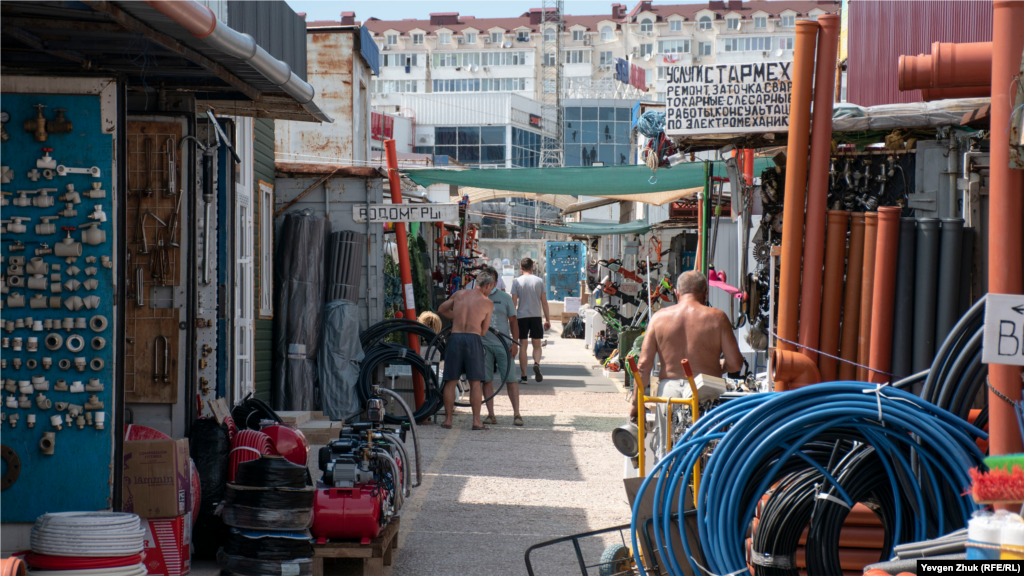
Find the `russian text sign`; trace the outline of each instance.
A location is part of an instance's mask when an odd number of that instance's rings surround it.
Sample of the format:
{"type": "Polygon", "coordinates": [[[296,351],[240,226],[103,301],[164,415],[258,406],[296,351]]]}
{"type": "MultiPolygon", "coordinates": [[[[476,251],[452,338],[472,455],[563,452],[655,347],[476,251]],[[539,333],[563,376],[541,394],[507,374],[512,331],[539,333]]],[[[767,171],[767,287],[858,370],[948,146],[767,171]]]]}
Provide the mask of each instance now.
{"type": "Polygon", "coordinates": [[[788,130],[791,84],[792,62],[760,62],[712,65],[682,65],[667,67],[666,132],[668,136],[687,136],[705,134],[780,132],[788,130]]]}

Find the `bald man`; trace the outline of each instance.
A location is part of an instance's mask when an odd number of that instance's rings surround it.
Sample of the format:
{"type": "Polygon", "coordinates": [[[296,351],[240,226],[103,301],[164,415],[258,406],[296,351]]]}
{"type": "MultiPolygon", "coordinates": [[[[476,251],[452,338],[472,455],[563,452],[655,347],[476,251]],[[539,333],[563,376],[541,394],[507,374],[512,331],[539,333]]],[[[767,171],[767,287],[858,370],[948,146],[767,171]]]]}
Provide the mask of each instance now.
{"type": "MultiPolygon", "coordinates": [[[[721,377],[723,373],[739,371],[743,362],[730,320],[723,311],[705,305],[708,293],[708,280],[700,271],[687,271],[679,276],[674,291],[678,304],[662,309],[654,314],[645,334],[638,365],[644,390],[650,390],[650,377],[657,355],[660,359],[659,384],[656,397],[682,397],[689,392],[689,385],[681,365],[681,360],[687,359],[694,374],[703,374],[721,377]]],[[[661,458],[665,451],[666,404],[658,404],[656,408],[656,429],[655,440],[656,454],[661,458]]],[[[632,403],[631,418],[636,416],[636,402],[632,403]]]]}

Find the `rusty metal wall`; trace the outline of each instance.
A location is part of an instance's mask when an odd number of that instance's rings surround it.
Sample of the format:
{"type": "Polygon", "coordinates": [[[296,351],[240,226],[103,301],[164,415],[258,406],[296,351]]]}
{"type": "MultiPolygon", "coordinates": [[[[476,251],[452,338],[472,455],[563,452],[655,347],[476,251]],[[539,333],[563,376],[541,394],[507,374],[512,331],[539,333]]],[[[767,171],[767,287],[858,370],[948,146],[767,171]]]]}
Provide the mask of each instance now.
{"type": "MultiPolygon", "coordinates": [[[[277,162],[312,162],[318,159],[344,165],[355,165],[354,158],[365,157],[365,153],[358,155],[354,154],[354,127],[365,123],[362,118],[354,118],[353,66],[365,67],[364,61],[354,55],[353,51],[356,35],[354,30],[311,32],[307,34],[307,81],[316,89],[316,100],[322,110],[336,121],[330,125],[291,121],[277,121],[275,134],[277,162]]],[[[363,103],[357,114],[365,114],[367,103],[363,103]]]]}
{"type": "Polygon", "coordinates": [[[992,3],[987,0],[959,0],[949,1],[849,0],[849,48],[847,83],[847,99],[850,103],[866,106],[921,101],[920,91],[898,91],[898,60],[900,55],[915,55],[929,52],[932,42],[986,42],[992,40],[992,3]]]}

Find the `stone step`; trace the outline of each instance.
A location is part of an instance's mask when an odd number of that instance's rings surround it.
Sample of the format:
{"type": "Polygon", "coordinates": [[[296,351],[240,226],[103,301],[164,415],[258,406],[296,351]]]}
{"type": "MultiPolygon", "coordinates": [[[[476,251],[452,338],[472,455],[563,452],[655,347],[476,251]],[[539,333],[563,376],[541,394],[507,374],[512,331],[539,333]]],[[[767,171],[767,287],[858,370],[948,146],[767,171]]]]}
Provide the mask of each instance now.
{"type": "Polygon", "coordinates": [[[281,418],[284,423],[300,427],[308,422],[312,419],[311,412],[307,411],[275,411],[281,418]]]}

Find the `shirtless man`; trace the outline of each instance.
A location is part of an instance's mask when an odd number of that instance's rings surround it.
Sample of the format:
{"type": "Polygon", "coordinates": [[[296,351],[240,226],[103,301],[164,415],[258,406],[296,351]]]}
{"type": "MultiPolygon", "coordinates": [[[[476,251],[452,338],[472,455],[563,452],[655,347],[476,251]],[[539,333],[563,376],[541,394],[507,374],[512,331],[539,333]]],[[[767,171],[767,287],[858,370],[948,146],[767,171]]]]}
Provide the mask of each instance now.
{"type": "MultiPolygon", "coordinates": [[[[681,365],[681,360],[687,359],[694,374],[704,374],[719,377],[724,373],[738,371],[742,366],[743,360],[730,321],[724,312],[705,305],[708,289],[708,280],[699,271],[686,271],[678,277],[675,289],[677,304],[663,309],[654,314],[643,341],[638,366],[644,390],[650,390],[650,378],[657,353],[661,363],[657,397],[684,397],[684,391],[689,394],[689,385],[681,365]]],[[[665,404],[657,404],[655,444],[657,456],[663,457],[667,409],[665,404]]],[[[637,405],[632,402],[631,419],[637,415],[637,405]]]]}
{"type": "Polygon", "coordinates": [[[451,429],[455,406],[456,384],[464,373],[470,383],[470,396],[473,418],[472,430],[487,430],[481,419],[482,388],[481,383],[485,376],[484,365],[484,350],[482,337],[489,329],[494,305],[488,297],[495,286],[496,278],[486,271],[477,274],[474,288],[458,291],[438,308],[438,314],[452,320],[452,332],[446,350],[445,365],[442,378],[445,382],[443,397],[446,415],[442,428],[451,429]]]}

